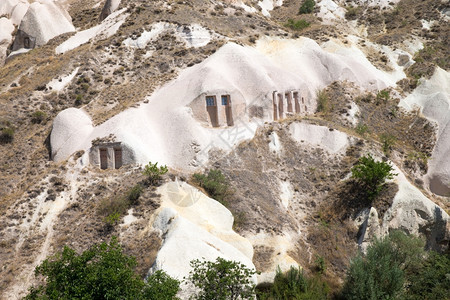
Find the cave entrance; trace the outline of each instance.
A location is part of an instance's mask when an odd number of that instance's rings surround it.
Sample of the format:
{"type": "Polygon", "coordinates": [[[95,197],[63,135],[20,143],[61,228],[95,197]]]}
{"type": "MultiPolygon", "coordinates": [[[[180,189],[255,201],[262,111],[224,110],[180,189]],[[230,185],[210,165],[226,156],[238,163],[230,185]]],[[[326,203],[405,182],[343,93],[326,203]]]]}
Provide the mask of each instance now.
{"type": "Polygon", "coordinates": [[[215,96],[206,96],[206,101],[207,111],[209,115],[211,122],[212,126],[214,127],[218,127],[219,126],[218,117],[218,109],[217,105],[216,98],[215,96]]]}

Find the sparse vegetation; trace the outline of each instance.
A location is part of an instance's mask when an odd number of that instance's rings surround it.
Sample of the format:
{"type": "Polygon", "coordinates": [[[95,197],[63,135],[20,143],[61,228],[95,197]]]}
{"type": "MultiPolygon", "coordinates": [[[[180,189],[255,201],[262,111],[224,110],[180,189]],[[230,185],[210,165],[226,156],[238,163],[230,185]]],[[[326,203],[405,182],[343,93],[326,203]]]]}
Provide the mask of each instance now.
{"type": "Polygon", "coordinates": [[[143,190],[143,188],[141,184],[137,184],[132,188],[130,189],[127,195],[127,198],[130,203],[131,204],[133,205],[137,203],[140,196],[143,190]]]}
{"type": "Polygon", "coordinates": [[[46,113],[42,111],[36,111],[32,113],[31,118],[31,122],[35,124],[39,124],[44,121],[47,117],[46,113]]]}
{"type": "Polygon", "coordinates": [[[310,23],[307,21],[303,19],[298,20],[288,19],[287,23],[284,24],[284,26],[297,31],[302,30],[310,26],[310,23]]]}
{"type": "Polygon", "coordinates": [[[345,14],[345,18],[349,20],[353,20],[357,17],[361,10],[359,6],[350,6],[352,5],[348,6],[347,5],[346,10],[347,10],[345,14]]]}
{"type": "Polygon", "coordinates": [[[369,154],[360,158],[358,164],[352,168],[352,177],[359,181],[366,189],[369,198],[375,197],[381,190],[386,180],[391,179],[398,174],[393,173],[393,167],[388,163],[382,161],[378,162],[369,154]]]}
{"type": "Polygon", "coordinates": [[[3,144],[12,143],[14,139],[14,129],[11,127],[5,127],[1,129],[0,139],[0,143],[3,144]]]}
{"type": "Polygon", "coordinates": [[[299,13],[302,14],[308,14],[313,12],[315,5],[315,1],[313,0],[305,0],[301,6],[299,10],[299,13]]]}
{"type": "Polygon", "coordinates": [[[386,156],[389,156],[390,153],[394,144],[395,144],[396,140],[395,136],[392,135],[387,133],[384,133],[380,135],[380,140],[382,144],[382,148],[383,152],[386,156]]]}
{"type": "Polygon", "coordinates": [[[229,182],[225,177],[220,170],[210,169],[206,176],[205,174],[195,173],[193,176],[194,183],[195,183],[205,190],[208,194],[210,196],[225,206],[228,206],[228,197],[232,195],[232,191],[229,187],[229,182]]]}
{"type": "Polygon", "coordinates": [[[317,97],[317,112],[326,113],[328,113],[330,109],[329,105],[329,96],[325,90],[323,89],[324,90],[319,90],[316,95],[317,97]]]}
{"type": "Polygon", "coordinates": [[[366,124],[359,122],[361,123],[358,123],[355,129],[355,130],[359,135],[364,137],[365,135],[368,131],[368,126],[366,124]]]}
{"type": "Polygon", "coordinates": [[[380,101],[384,101],[385,104],[388,100],[389,102],[390,96],[390,92],[387,90],[382,90],[378,92],[376,96],[377,102],[378,104],[380,101]]]}
{"type": "Polygon", "coordinates": [[[143,175],[147,176],[147,179],[150,184],[151,185],[155,185],[161,182],[162,176],[168,172],[168,168],[166,165],[158,167],[158,162],[157,162],[153,164],[150,162],[144,167],[143,175]]]}

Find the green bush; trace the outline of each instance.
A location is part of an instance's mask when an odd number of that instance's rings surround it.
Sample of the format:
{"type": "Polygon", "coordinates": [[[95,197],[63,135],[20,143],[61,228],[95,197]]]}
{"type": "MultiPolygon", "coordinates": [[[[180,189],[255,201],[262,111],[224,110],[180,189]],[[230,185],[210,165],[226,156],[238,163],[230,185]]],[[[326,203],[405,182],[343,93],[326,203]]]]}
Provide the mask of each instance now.
{"type": "Polygon", "coordinates": [[[147,278],[147,285],[144,290],[143,295],[143,299],[154,300],[173,300],[178,299],[176,295],[180,289],[180,282],[177,280],[172,278],[164,272],[162,270],[158,270],[147,278]]]}
{"type": "MultiPolygon", "coordinates": [[[[410,273],[419,269],[422,264],[424,255],[424,244],[423,240],[407,235],[400,231],[393,231],[388,236],[383,239],[375,239],[373,243],[368,247],[366,255],[360,254],[351,262],[342,292],[343,299],[353,300],[354,299],[368,300],[387,299],[404,299],[405,283],[411,282],[410,273]]],[[[425,297],[419,299],[430,299],[425,297]]]]}
{"type": "Polygon", "coordinates": [[[225,206],[228,206],[228,197],[232,195],[232,191],[229,187],[229,184],[227,180],[220,170],[210,169],[207,175],[198,173],[193,174],[193,179],[196,184],[205,189],[209,196],[213,198],[218,201],[225,206]]]}
{"type": "Polygon", "coordinates": [[[160,281],[151,279],[152,285],[147,285],[134,271],[136,264],[135,259],[124,254],[116,238],[114,236],[109,244],[105,243],[94,245],[79,255],[72,249],[66,246],[63,251],[43,261],[35,270],[35,275],[43,277],[44,283],[36,287],[32,287],[25,299],[140,299],[153,299],[144,297],[149,290],[160,290],[163,297],[157,299],[174,299],[176,292],[172,281],[164,280],[160,281]],[[155,288],[154,284],[163,286],[155,288]]]}
{"type": "Polygon", "coordinates": [[[351,6],[347,6],[346,9],[347,10],[345,14],[345,18],[349,20],[352,20],[356,18],[360,11],[361,10],[360,7],[356,6],[356,7],[351,6]]]}
{"type": "Polygon", "coordinates": [[[44,121],[47,117],[46,113],[42,111],[36,111],[32,113],[31,118],[31,122],[35,124],[39,124],[44,121]]]}
{"type": "Polygon", "coordinates": [[[255,295],[255,286],[252,281],[252,276],[257,273],[253,270],[248,268],[243,264],[238,262],[226,260],[218,257],[215,262],[211,261],[206,261],[194,260],[190,262],[192,269],[187,280],[193,284],[198,290],[192,297],[194,299],[208,300],[213,299],[217,300],[240,299],[254,299],[255,295]]]}
{"type": "Polygon", "coordinates": [[[285,273],[278,269],[273,283],[266,292],[259,293],[260,299],[272,300],[287,299],[321,300],[326,300],[329,293],[329,287],[321,278],[317,276],[309,278],[302,271],[295,267],[291,267],[290,270],[285,273]]]}
{"type": "Polygon", "coordinates": [[[152,164],[150,161],[144,168],[143,174],[146,176],[150,184],[153,185],[157,184],[161,181],[162,177],[162,175],[166,174],[168,171],[168,167],[164,165],[165,166],[157,167],[158,163],[152,164]]]}
{"type": "Polygon", "coordinates": [[[9,127],[6,127],[1,129],[0,139],[0,143],[4,144],[13,142],[14,137],[14,132],[15,132],[13,128],[9,127]]]}
{"type": "Polygon", "coordinates": [[[376,97],[377,101],[378,102],[384,101],[382,102],[386,103],[389,100],[390,96],[390,92],[387,90],[382,90],[378,92],[376,97]]]}
{"type": "Polygon", "coordinates": [[[133,205],[137,203],[140,196],[143,190],[143,188],[141,184],[136,184],[134,187],[129,190],[127,194],[127,198],[131,205],[133,205]]]}
{"type": "Polygon", "coordinates": [[[319,112],[328,113],[330,109],[329,106],[329,98],[328,93],[324,90],[319,90],[316,95],[317,97],[317,104],[318,102],[317,108],[317,112],[319,112]]]}
{"type": "Polygon", "coordinates": [[[393,135],[384,133],[380,135],[380,140],[382,144],[382,148],[383,152],[386,156],[389,156],[390,152],[391,152],[392,148],[396,141],[396,139],[393,135]]]}
{"type": "Polygon", "coordinates": [[[310,24],[310,23],[305,20],[301,19],[296,21],[292,19],[288,19],[287,23],[284,24],[284,26],[294,30],[301,30],[306,28],[311,25],[310,24]]]}
{"type": "Polygon", "coordinates": [[[301,6],[299,10],[299,13],[302,14],[308,14],[313,12],[315,5],[315,1],[313,0],[305,0],[301,6]]]}
{"type": "Polygon", "coordinates": [[[369,198],[375,197],[381,190],[384,184],[387,179],[391,179],[398,174],[393,173],[393,167],[388,163],[382,161],[378,162],[369,154],[360,158],[358,163],[351,170],[352,174],[352,178],[357,179],[363,186],[366,190],[369,198]]]}
{"type": "Polygon", "coordinates": [[[406,291],[404,299],[409,300],[420,300],[424,299],[431,300],[449,299],[450,291],[450,251],[445,254],[441,254],[434,252],[430,252],[420,266],[409,272],[407,278],[406,291]]]}

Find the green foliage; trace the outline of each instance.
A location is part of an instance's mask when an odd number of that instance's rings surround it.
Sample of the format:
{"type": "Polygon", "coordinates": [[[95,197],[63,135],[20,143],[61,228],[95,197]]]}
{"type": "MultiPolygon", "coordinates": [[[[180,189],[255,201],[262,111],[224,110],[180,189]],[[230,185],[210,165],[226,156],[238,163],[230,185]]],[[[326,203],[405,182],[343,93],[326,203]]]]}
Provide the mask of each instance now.
{"type": "Polygon", "coordinates": [[[77,106],[81,105],[83,100],[83,95],[79,94],[76,95],[75,103],[73,103],[77,106]]]}
{"type": "Polygon", "coordinates": [[[366,124],[362,123],[358,123],[355,129],[355,130],[359,135],[364,136],[365,136],[365,135],[368,131],[368,126],[366,124]]]}
{"type": "Polygon", "coordinates": [[[157,167],[158,163],[152,164],[150,161],[145,167],[143,173],[147,178],[150,184],[153,185],[159,183],[162,178],[162,175],[166,174],[168,171],[168,167],[164,165],[165,166],[157,167]]]}
{"type": "Polygon", "coordinates": [[[193,174],[193,179],[196,184],[205,189],[209,196],[210,196],[225,206],[228,206],[228,198],[233,193],[229,187],[229,183],[225,177],[220,170],[214,169],[210,169],[207,175],[198,173],[193,174]]]}
{"type": "Polygon", "coordinates": [[[261,293],[260,298],[270,300],[288,299],[311,300],[326,300],[329,292],[328,285],[319,277],[308,278],[302,271],[295,267],[291,267],[290,270],[285,273],[278,269],[273,283],[267,292],[261,293]]]}
{"type": "Polygon", "coordinates": [[[380,140],[382,144],[382,148],[383,152],[388,157],[392,149],[392,147],[395,143],[396,139],[393,135],[384,133],[380,135],[380,140]]]}
{"type": "Polygon", "coordinates": [[[195,260],[191,261],[192,270],[189,275],[188,280],[200,290],[192,297],[195,299],[208,300],[213,299],[217,300],[254,299],[255,293],[255,286],[252,282],[252,277],[256,272],[248,268],[243,264],[238,262],[226,260],[219,257],[215,262],[195,260]]]}
{"type": "Polygon", "coordinates": [[[382,90],[378,92],[376,96],[377,103],[382,102],[386,103],[389,99],[390,98],[390,94],[389,90],[382,90]]]}
{"type": "Polygon", "coordinates": [[[313,12],[315,5],[315,1],[313,0],[305,0],[301,6],[299,10],[299,13],[302,14],[308,14],[313,12]]]}
{"type": "Polygon", "coordinates": [[[147,285],[144,290],[143,295],[143,299],[154,300],[173,300],[178,299],[176,295],[180,289],[180,282],[177,280],[172,278],[164,272],[162,270],[158,270],[147,278],[147,285]]]}
{"type": "Polygon", "coordinates": [[[393,173],[393,167],[388,163],[382,161],[376,162],[372,156],[369,154],[360,158],[358,163],[352,169],[352,178],[354,178],[361,182],[366,189],[368,194],[369,198],[375,197],[381,190],[386,180],[391,179],[398,174],[393,173]]]}
{"type": "Polygon", "coordinates": [[[115,236],[109,244],[105,243],[94,245],[79,255],[72,249],[66,246],[63,251],[45,260],[35,270],[35,275],[45,277],[45,283],[39,286],[31,288],[25,299],[151,299],[174,299],[178,289],[179,282],[161,272],[148,279],[151,283],[147,284],[135,274],[134,269],[136,265],[135,259],[124,254],[115,236]],[[159,298],[152,298],[149,294],[158,292],[159,298]]]}
{"type": "Polygon", "coordinates": [[[294,30],[301,30],[306,28],[310,26],[310,23],[305,20],[302,19],[298,20],[288,19],[287,23],[284,24],[284,26],[294,30]]]}
{"type": "Polygon", "coordinates": [[[317,255],[316,257],[315,264],[315,268],[319,274],[324,274],[326,270],[327,267],[326,264],[324,257],[317,255]]]}
{"type": "Polygon", "coordinates": [[[31,122],[35,124],[39,124],[44,121],[47,117],[46,113],[42,111],[36,111],[32,113],[31,118],[31,122]]]}
{"type": "Polygon", "coordinates": [[[3,144],[11,143],[13,141],[14,137],[14,132],[15,132],[13,128],[9,127],[5,127],[1,129],[0,139],[0,143],[3,144]]]}
{"type": "Polygon", "coordinates": [[[118,243],[116,238],[113,238],[109,244],[103,243],[99,245],[95,245],[79,255],[72,249],[66,246],[62,252],[52,257],[47,259],[35,269],[35,274],[44,276],[46,283],[40,286],[31,288],[30,293],[25,299],[71,299],[75,298],[84,299],[102,299],[137,298],[144,285],[142,281],[132,272],[135,265],[135,260],[124,255],[121,248],[118,243]]]}
{"type": "MultiPolygon", "coordinates": [[[[397,230],[391,232],[388,236],[383,239],[377,239],[368,247],[366,255],[360,254],[351,262],[342,293],[343,299],[368,299],[372,300],[379,299],[405,299],[405,286],[410,287],[408,293],[414,294],[411,286],[419,287],[415,285],[419,280],[415,275],[422,274],[424,269],[423,258],[425,254],[424,247],[425,244],[423,240],[406,234],[397,230]]],[[[433,298],[423,297],[421,298],[410,298],[413,299],[435,299],[433,298]]],[[[432,285],[439,285],[435,281],[432,285]]],[[[441,276],[446,277],[442,272],[441,276]]]]}
{"type": "Polygon", "coordinates": [[[139,198],[143,190],[143,188],[141,184],[137,184],[129,190],[127,194],[127,198],[131,205],[137,204],[139,198]]]}
{"type": "Polygon", "coordinates": [[[112,227],[120,220],[121,214],[121,213],[116,211],[110,214],[104,218],[104,222],[109,226],[112,227]]]}
{"type": "Polygon", "coordinates": [[[401,293],[404,281],[404,273],[400,267],[400,261],[396,250],[388,238],[380,240],[376,239],[372,245],[367,250],[367,255],[359,255],[351,262],[342,294],[344,299],[349,300],[361,300],[396,299],[401,293]]]}
{"type": "Polygon", "coordinates": [[[329,104],[329,97],[327,92],[324,89],[322,90],[317,91],[317,101],[318,105],[317,108],[317,112],[319,112],[328,113],[330,109],[329,104]]]}
{"type": "Polygon", "coordinates": [[[407,300],[420,300],[424,299],[431,300],[449,299],[450,291],[450,253],[442,255],[435,252],[430,252],[426,258],[419,267],[409,272],[405,298],[407,300]]]}

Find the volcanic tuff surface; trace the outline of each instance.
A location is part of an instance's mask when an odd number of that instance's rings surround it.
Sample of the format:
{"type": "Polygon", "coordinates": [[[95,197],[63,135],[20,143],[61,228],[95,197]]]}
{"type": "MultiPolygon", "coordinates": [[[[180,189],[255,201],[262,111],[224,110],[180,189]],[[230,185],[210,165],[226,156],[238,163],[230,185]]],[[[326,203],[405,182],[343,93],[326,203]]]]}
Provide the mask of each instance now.
{"type": "MultiPolygon", "coordinates": [[[[117,235],[127,254],[137,257],[139,275],[143,277],[161,268],[178,279],[188,274],[190,259],[223,257],[238,260],[262,273],[252,279],[259,284],[271,282],[278,266],[284,270],[293,265],[311,270],[316,256],[325,257],[329,269],[324,276],[334,290],[340,285],[350,258],[360,249],[365,249],[372,239],[396,228],[426,238],[428,248],[444,251],[449,245],[450,146],[449,3],[445,0],[353,0],[320,0],[311,14],[298,14],[302,0],[147,1],[141,0],[1,0],[0,11],[0,299],[20,299],[35,281],[33,268],[66,245],[79,251],[117,235]],[[367,202],[350,176],[352,166],[365,154],[391,161],[399,175],[389,182],[375,201],[367,202]],[[229,183],[230,193],[222,204],[204,195],[204,190],[197,188],[191,174],[212,169],[220,169],[229,183]],[[169,171],[159,186],[148,185],[141,168],[150,161],[168,165],[169,171]],[[139,182],[144,187],[137,203],[120,206],[139,182]],[[115,205],[121,208],[119,222],[112,224],[106,221],[115,205]]],[[[187,298],[189,290],[186,286],[182,296],[187,298]]]]}

